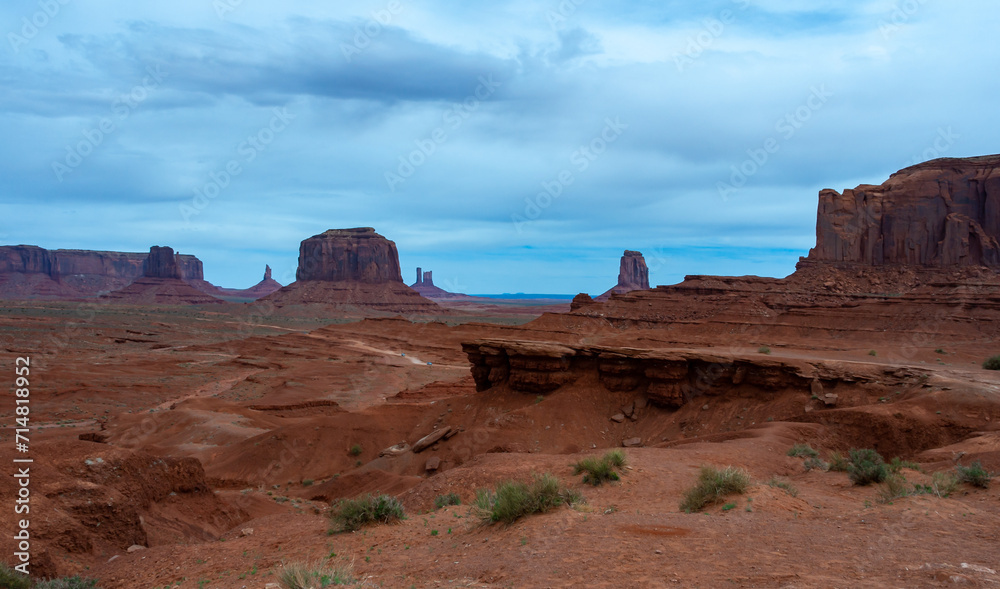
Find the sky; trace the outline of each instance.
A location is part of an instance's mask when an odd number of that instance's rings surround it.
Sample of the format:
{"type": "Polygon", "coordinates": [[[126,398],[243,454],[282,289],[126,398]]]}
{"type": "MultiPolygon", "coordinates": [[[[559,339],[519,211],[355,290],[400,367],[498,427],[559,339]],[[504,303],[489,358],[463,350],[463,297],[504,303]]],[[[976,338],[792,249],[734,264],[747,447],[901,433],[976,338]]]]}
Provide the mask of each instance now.
{"type": "Polygon", "coordinates": [[[200,0],[142,3],[113,0],[7,0],[0,5],[0,128],[0,244],[142,252],[161,244],[203,259],[207,281],[241,289],[260,281],[266,263],[283,285],[293,281],[300,241],[329,229],[370,226],[397,244],[405,282],[413,282],[417,266],[434,271],[436,285],[457,292],[601,293],[615,283],[623,249],[643,251],[653,284],[675,284],[688,274],[787,276],[815,242],[817,191],[881,183],[900,168],[933,158],[999,153],[1000,15],[986,0],[841,1],[729,0],[706,1],[496,0],[478,3],[441,0],[314,1],[200,0]]]}

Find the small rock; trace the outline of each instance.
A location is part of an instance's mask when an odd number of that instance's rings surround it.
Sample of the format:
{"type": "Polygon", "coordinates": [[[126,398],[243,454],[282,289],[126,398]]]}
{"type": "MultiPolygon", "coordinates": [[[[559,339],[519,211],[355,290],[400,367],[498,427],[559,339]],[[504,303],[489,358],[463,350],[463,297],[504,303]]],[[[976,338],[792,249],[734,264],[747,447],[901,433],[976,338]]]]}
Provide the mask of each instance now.
{"type": "Polygon", "coordinates": [[[451,439],[453,437],[458,434],[460,430],[458,429],[453,428],[445,434],[444,439],[447,440],[451,439]]]}
{"type": "Polygon", "coordinates": [[[634,402],[634,406],[637,413],[645,409],[648,404],[648,401],[646,397],[642,396],[637,398],[634,402]]]}
{"type": "Polygon", "coordinates": [[[380,452],[379,457],[386,456],[392,457],[397,456],[404,454],[410,450],[410,446],[405,441],[385,449],[380,452]]]}
{"type": "Polygon", "coordinates": [[[823,396],[823,401],[826,406],[835,406],[839,398],[837,394],[828,393],[823,396]]]}
{"type": "Polygon", "coordinates": [[[625,419],[625,415],[621,413],[617,413],[619,414],[612,415],[610,419],[615,422],[618,423],[622,423],[625,419]]]}
{"type": "Polygon", "coordinates": [[[702,406],[702,410],[708,410],[710,408],[709,404],[706,403],[706,404],[702,406]]]}
{"type": "Polygon", "coordinates": [[[622,412],[626,417],[632,418],[634,414],[635,410],[635,406],[634,402],[627,406],[622,408],[622,412]]]}
{"type": "Polygon", "coordinates": [[[127,549],[127,553],[132,553],[140,551],[145,549],[147,548],[141,545],[136,544],[131,546],[127,549]]]}
{"type": "Polygon", "coordinates": [[[818,378],[814,378],[811,382],[810,387],[811,393],[814,395],[819,396],[823,394],[823,386],[821,382],[818,378]]]}
{"type": "Polygon", "coordinates": [[[446,426],[427,435],[422,438],[414,444],[412,449],[414,453],[418,453],[430,447],[443,438],[453,429],[449,426],[446,426]]]}
{"type": "Polygon", "coordinates": [[[634,437],[622,441],[622,447],[634,447],[641,446],[642,442],[641,438],[634,437]]]}
{"type": "Polygon", "coordinates": [[[437,470],[440,466],[441,461],[439,457],[433,456],[426,461],[425,468],[426,472],[432,472],[437,470]]]}
{"type": "Polygon", "coordinates": [[[655,549],[655,554],[662,554],[662,550],[657,549],[656,551],[655,549]]]}
{"type": "Polygon", "coordinates": [[[113,555],[107,562],[109,563],[115,560],[121,556],[119,555],[113,555]]]}
{"type": "Polygon", "coordinates": [[[241,534],[243,537],[252,536],[254,532],[254,528],[244,528],[241,530],[241,534]]]}

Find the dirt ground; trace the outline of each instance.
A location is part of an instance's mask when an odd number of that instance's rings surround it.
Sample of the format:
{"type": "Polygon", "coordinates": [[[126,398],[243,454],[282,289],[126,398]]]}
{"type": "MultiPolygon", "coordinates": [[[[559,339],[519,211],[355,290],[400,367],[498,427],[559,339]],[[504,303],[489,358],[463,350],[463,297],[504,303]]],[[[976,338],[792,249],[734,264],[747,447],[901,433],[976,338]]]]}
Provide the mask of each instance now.
{"type": "MultiPolygon", "coordinates": [[[[917,340],[903,329],[858,337],[786,324],[741,333],[728,322],[686,329],[551,314],[527,324],[530,313],[457,314],[419,321],[267,313],[246,304],[220,308],[95,306],[72,303],[5,303],[0,311],[1,363],[13,390],[15,357],[31,356],[31,421],[33,570],[42,575],[81,575],[98,579],[102,588],[266,588],[291,562],[348,566],[362,587],[1000,587],[1000,481],[985,490],[962,484],[949,498],[924,493],[881,503],[876,486],[855,487],[846,473],[804,468],[804,459],[787,455],[793,444],[808,443],[828,461],[831,453],[867,446],[916,464],[901,471],[910,485],[930,485],[932,474],[975,461],[1000,472],[1000,374],[980,368],[996,341],[980,327],[917,340]],[[752,355],[767,341],[769,360],[832,362],[845,376],[836,406],[825,406],[807,389],[779,388],[762,395],[705,394],[674,410],[650,404],[622,423],[608,419],[638,397],[609,391],[588,373],[546,395],[525,394],[505,385],[478,392],[462,343],[486,338],[752,355]],[[509,479],[525,480],[547,472],[583,495],[587,502],[524,518],[509,526],[481,524],[469,508],[476,490],[509,479]],[[399,523],[330,535],[329,504],[367,492],[391,493],[402,501],[408,517],[399,523]],[[678,507],[704,465],[746,468],[754,481],[747,491],[693,514],[678,507]],[[641,445],[624,449],[628,463],[620,482],[586,486],[570,465],[637,436],[641,445]],[[458,432],[421,452],[380,457],[381,451],[448,427],[458,432]],[[435,497],[454,492],[463,504],[435,509],[435,497]],[[885,377],[899,368],[920,378],[885,377]],[[426,470],[431,456],[441,460],[436,471],[426,470]]],[[[15,481],[3,476],[0,550],[12,564],[15,481]]],[[[14,402],[11,394],[0,405],[0,462],[12,469],[14,402]]]]}

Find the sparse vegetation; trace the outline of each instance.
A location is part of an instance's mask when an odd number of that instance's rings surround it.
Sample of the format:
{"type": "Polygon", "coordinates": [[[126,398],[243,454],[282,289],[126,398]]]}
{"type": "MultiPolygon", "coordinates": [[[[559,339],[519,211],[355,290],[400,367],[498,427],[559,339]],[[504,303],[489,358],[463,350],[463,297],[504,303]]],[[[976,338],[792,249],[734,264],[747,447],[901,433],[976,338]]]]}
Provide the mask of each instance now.
{"type": "Polygon", "coordinates": [[[868,353],[869,356],[875,357],[877,356],[877,352],[874,350],[870,350],[868,353]]]}
{"type": "Polygon", "coordinates": [[[984,361],[982,365],[984,369],[991,370],[1000,370],[1000,355],[996,355],[989,358],[984,361]]]}
{"type": "Polygon", "coordinates": [[[573,465],[574,475],[584,473],[583,482],[597,486],[606,481],[620,481],[619,471],[624,467],[627,461],[625,455],[621,450],[615,449],[604,454],[601,458],[589,457],[578,462],[573,465]]]}
{"type": "Polygon", "coordinates": [[[849,457],[848,473],[852,482],[856,485],[862,486],[874,483],[879,483],[885,480],[889,473],[882,456],[872,449],[850,449],[849,457]]]}
{"type": "Polygon", "coordinates": [[[542,475],[536,475],[530,485],[519,481],[506,481],[501,483],[493,490],[479,488],[473,507],[473,511],[485,525],[499,522],[509,525],[521,517],[535,513],[545,512],[563,504],[572,504],[582,502],[582,497],[577,493],[562,487],[557,478],[547,473],[542,475]]]}
{"type": "Polygon", "coordinates": [[[781,480],[776,477],[772,477],[766,484],[773,488],[779,488],[785,491],[789,495],[793,497],[798,497],[798,490],[790,482],[781,480]]]}
{"type": "Polygon", "coordinates": [[[680,505],[680,509],[689,513],[701,510],[708,505],[719,502],[728,495],[744,493],[751,483],[750,475],[745,470],[729,466],[721,470],[707,466],[702,466],[698,480],[695,486],[687,491],[680,505]]]}
{"type": "Polygon", "coordinates": [[[911,494],[910,489],[908,488],[906,479],[901,474],[889,474],[880,485],[878,491],[878,501],[881,503],[889,503],[896,499],[905,497],[911,494]]]}
{"type": "Polygon", "coordinates": [[[969,466],[956,465],[957,479],[961,482],[966,483],[981,488],[988,488],[992,475],[984,469],[980,461],[973,461],[969,466]]]}
{"type": "Polygon", "coordinates": [[[360,456],[363,451],[362,445],[357,444],[353,444],[349,449],[349,454],[352,456],[360,456]]]}
{"type": "Polygon", "coordinates": [[[802,443],[798,443],[788,450],[787,455],[793,457],[818,457],[819,455],[818,451],[817,451],[807,444],[802,443]]]}
{"type": "Polygon", "coordinates": [[[448,506],[461,504],[461,500],[458,494],[454,493],[450,493],[438,496],[435,500],[435,507],[439,509],[448,506]]]}
{"type": "Polygon", "coordinates": [[[849,465],[848,459],[839,452],[832,452],[829,456],[829,461],[828,470],[838,472],[847,472],[849,465]]]}
{"type": "Polygon", "coordinates": [[[943,349],[941,348],[937,348],[936,350],[935,348],[935,353],[940,354],[944,354],[948,353],[943,349]]]}
{"type": "Polygon", "coordinates": [[[829,465],[821,459],[814,457],[809,457],[804,462],[804,467],[807,472],[814,469],[825,471],[829,469],[829,465]]]}
{"type": "Polygon", "coordinates": [[[30,578],[14,570],[4,563],[0,562],[0,587],[12,589],[29,589],[33,586],[30,578]]]}
{"type": "Polygon", "coordinates": [[[389,523],[403,518],[405,514],[402,505],[399,500],[388,495],[378,495],[366,494],[356,499],[350,500],[342,500],[333,506],[329,516],[336,526],[335,531],[354,531],[369,523],[389,523]]]}
{"type": "Polygon", "coordinates": [[[914,462],[904,460],[899,457],[895,457],[888,463],[887,467],[890,473],[895,474],[899,474],[904,467],[911,470],[920,471],[920,465],[914,462]]]}
{"type": "Polygon", "coordinates": [[[84,578],[77,576],[70,577],[37,582],[32,589],[100,589],[97,584],[97,580],[84,578]]]}
{"type": "Polygon", "coordinates": [[[323,588],[338,585],[347,585],[355,582],[351,575],[350,566],[332,567],[328,565],[309,565],[298,563],[291,563],[284,566],[279,576],[279,580],[285,589],[312,589],[323,588]]]}
{"type": "Polygon", "coordinates": [[[762,354],[768,355],[771,353],[771,349],[767,346],[762,346],[758,348],[758,352],[762,354]]]}

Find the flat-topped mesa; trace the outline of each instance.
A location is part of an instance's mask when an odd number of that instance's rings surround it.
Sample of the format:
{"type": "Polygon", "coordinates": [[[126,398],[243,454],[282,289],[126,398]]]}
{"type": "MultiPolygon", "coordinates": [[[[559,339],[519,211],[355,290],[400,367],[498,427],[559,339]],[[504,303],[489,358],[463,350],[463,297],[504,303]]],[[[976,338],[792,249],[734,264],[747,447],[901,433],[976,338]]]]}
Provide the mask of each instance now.
{"type": "Polygon", "coordinates": [[[594,300],[602,301],[607,300],[613,294],[624,294],[636,290],[649,290],[648,268],[640,251],[625,250],[620,261],[620,269],[617,284],[594,300]]]}
{"type": "Polygon", "coordinates": [[[841,193],[828,189],[820,192],[817,221],[817,241],[806,262],[829,262],[878,266],[898,265],[933,268],[982,266],[1000,270],[1000,155],[969,158],[946,158],[934,160],[901,170],[880,186],[864,185],[841,193]]]}
{"type": "Polygon", "coordinates": [[[349,281],[373,284],[390,283],[403,283],[395,243],[378,234],[372,227],[330,230],[305,240],[300,244],[299,264],[295,279],[299,281],[349,281]]]}
{"type": "Polygon", "coordinates": [[[302,241],[300,247],[299,263],[295,282],[265,297],[277,306],[320,304],[396,313],[438,313],[442,309],[403,283],[395,243],[376,233],[372,227],[330,230],[302,241]]]}

